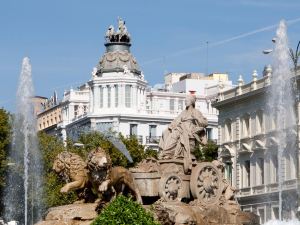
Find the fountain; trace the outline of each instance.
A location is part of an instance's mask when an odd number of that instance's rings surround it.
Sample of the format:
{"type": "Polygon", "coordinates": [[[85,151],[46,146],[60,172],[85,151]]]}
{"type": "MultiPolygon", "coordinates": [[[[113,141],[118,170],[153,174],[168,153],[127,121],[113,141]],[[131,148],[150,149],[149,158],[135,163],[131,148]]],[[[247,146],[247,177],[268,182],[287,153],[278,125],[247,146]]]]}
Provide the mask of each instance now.
{"type": "Polygon", "coordinates": [[[278,168],[277,179],[278,183],[279,207],[279,220],[270,221],[265,224],[270,225],[281,225],[300,224],[300,222],[296,220],[285,221],[284,210],[286,204],[290,204],[283,194],[283,184],[286,178],[284,176],[285,167],[284,158],[284,154],[292,154],[295,147],[290,146],[296,146],[296,135],[292,134],[297,132],[295,130],[296,120],[294,107],[295,101],[295,96],[291,79],[293,75],[290,65],[290,61],[288,41],[285,22],[281,20],[276,33],[275,46],[273,53],[273,71],[272,80],[268,97],[268,101],[271,114],[277,129],[276,136],[278,143],[277,156],[278,168]]]}
{"type": "Polygon", "coordinates": [[[34,224],[39,219],[40,219],[43,207],[41,203],[42,185],[42,168],[38,146],[35,116],[33,112],[33,108],[32,99],[34,92],[31,71],[31,67],[29,58],[25,57],[22,64],[22,70],[20,75],[17,93],[16,111],[13,120],[13,135],[11,148],[9,154],[9,159],[10,161],[7,181],[7,185],[4,196],[4,206],[5,204],[4,215],[6,221],[15,220],[19,221],[22,224],[34,224]]]}

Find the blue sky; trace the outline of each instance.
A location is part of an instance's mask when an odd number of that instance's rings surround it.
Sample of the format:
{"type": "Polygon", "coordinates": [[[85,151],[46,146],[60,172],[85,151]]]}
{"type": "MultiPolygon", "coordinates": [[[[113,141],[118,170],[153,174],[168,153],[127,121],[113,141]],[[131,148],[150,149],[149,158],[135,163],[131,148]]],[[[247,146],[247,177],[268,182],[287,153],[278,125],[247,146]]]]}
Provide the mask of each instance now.
{"type": "Polygon", "coordinates": [[[50,96],[56,89],[61,97],[64,90],[78,85],[89,80],[92,69],[98,62],[104,51],[104,33],[110,24],[116,25],[118,16],[123,18],[132,37],[132,51],[139,63],[149,84],[162,83],[164,72],[228,72],[235,83],[241,73],[246,81],[251,80],[251,73],[255,68],[260,74],[265,64],[271,63],[270,55],[263,55],[262,50],[272,48],[272,40],[276,29],[275,25],[282,19],[289,21],[295,21],[288,24],[288,34],[291,47],[295,47],[300,38],[300,0],[294,0],[159,0],[146,1],[136,0],[119,1],[81,0],[53,0],[49,1],[33,0],[22,1],[14,0],[2,0],[0,4],[0,25],[1,29],[0,42],[0,107],[14,111],[15,94],[23,56],[29,56],[31,60],[36,95],[50,96]],[[252,35],[242,35],[254,31],[252,35]],[[235,39],[239,34],[243,37],[235,39]],[[208,41],[208,55],[206,47],[208,41]],[[254,32],[262,29],[262,32],[254,32]]]}

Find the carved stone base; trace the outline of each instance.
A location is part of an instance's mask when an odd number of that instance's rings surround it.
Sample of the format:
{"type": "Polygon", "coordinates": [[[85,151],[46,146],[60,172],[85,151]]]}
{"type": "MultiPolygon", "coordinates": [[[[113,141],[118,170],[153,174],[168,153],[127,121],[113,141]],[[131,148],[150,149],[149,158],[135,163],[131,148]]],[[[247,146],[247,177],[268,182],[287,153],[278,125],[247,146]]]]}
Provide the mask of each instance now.
{"type": "Polygon", "coordinates": [[[207,208],[204,208],[200,206],[192,206],[184,203],[180,203],[164,202],[159,201],[153,205],[155,215],[162,225],[218,225],[222,224],[231,225],[259,225],[259,217],[252,213],[248,213],[238,210],[229,210],[225,208],[219,206],[215,206],[207,208]]]}
{"type": "Polygon", "coordinates": [[[44,221],[40,221],[35,225],[89,225],[96,218],[97,214],[95,210],[97,205],[96,203],[85,203],[83,204],[74,204],[61,206],[50,208],[47,215],[46,216],[44,221]]]}

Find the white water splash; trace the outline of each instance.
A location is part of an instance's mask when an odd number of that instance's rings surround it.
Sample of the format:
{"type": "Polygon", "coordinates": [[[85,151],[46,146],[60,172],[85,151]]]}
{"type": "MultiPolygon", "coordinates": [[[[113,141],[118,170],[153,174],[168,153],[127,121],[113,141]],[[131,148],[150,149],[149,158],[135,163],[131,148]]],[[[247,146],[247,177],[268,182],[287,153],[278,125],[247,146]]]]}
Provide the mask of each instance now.
{"type": "Polygon", "coordinates": [[[7,221],[16,220],[25,225],[30,224],[34,224],[41,216],[42,204],[41,206],[42,180],[41,175],[42,169],[40,153],[38,147],[36,124],[32,98],[34,96],[34,92],[31,71],[31,66],[29,58],[25,57],[22,64],[22,70],[20,75],[17,93],[16,112],[13,119],[13,142],[9,154],[9,158],[11,166],[8,175],[8,182],[4,197],[5,205],[4,216],[7,221]]]}
{"type": "Polygon", "coordinates": [[[296,220],[282,221],[276,220],[273,220],[269,221],[263,225],[300,225],[300,221],[296,220]]]}
{"type": "Polygon", "coordinates": [[[276,41],[274,50],[273,55],[273,65],[272,84],[270,88],[269,97],[269,106],[271,115],[275,120],[277,134],[276,132],[276,138],[278,142],[278,150],[277,154],[278,164],[278,177],[279,203],[279,220],[282,220],[283,203],[282,194],[282,186],[284,179],[284,167],[283,161],[284,153],[287,154],[287,151],[291,151],[287,146],[288,144],[292,146],[296,139],[295,135],[290,135],[289,132],[293,130],[296,123],[295,113],[294,110],[295,98],[294,94],[291,80],[292,74],[290,66],[290,59],[289,52],[288,41],[285,22],[281,20],[276,33],[276,41]]]}

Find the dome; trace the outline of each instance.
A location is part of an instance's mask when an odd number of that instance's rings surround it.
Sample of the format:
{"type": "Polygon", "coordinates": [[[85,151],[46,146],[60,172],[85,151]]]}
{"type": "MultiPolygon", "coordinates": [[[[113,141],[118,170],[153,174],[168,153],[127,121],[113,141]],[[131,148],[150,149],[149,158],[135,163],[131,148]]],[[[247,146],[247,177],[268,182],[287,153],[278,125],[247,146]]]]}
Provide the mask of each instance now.
{"type": "Polygon", "coordinates": [[[130,44],[126,43],[105,43],[107,50],[105,54],[102,57],[99,63],[97,75],[98,73],[117,72],[124,72],[124,70],[128,70],[133,73],[135,73],[139,75],[141,74],[138,64],[135,58],[130,52],[129,50],[130,44]]]}

